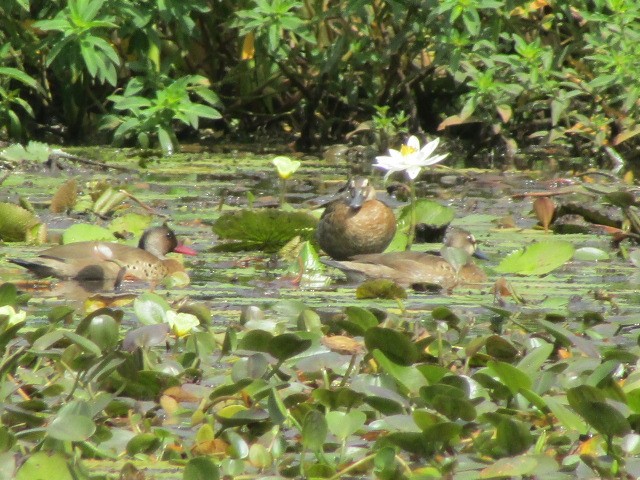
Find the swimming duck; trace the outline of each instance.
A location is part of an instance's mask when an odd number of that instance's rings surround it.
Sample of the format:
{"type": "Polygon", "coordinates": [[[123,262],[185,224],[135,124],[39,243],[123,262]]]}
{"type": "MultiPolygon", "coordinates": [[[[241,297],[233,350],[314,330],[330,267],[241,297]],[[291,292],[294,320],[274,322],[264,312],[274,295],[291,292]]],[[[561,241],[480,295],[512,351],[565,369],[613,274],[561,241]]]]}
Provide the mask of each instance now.
{"type": "Polygon", "coordinates": [[[334,259],[343,260],[359,254],[373,254],[383,252],[393,239],[396,229],[396,219],[392,210],[382,202],[376,199],[376,193],[374,189],[366,178],[356,178],[349,181],[345,196],[332,202],[327,205],[318,225],[316,233],[316,239],[321,248],[334,259]]]}
{"type": "Polygon", "coordinates": [[[166,253],[175,252],[190,255],[197,254],[194,250],[178,243],[174,233],[167,225],[147,229],[143,234],[137,247],[111,242],[92,241],[78,242],[53,247],[43,251],[33,259],[8,259],[8,261],[26,268],[39,277],[55,277],[63,279],[88,280],[114,280],[116,286],[123,280],[157,281],[174,272],[183,270],[182,264],[174,259],[165,258],[166,253]]]}
{"type": "Polygon", "coordinates": [[[439,286],[448,291],[452,290],[456,285],[466,285],[470,286],[487,281],[485,273],[477,266],[470,261],[471,256],[486,258],[483,254],[476,249],[476,241],[473,235],[465,230],[457,228],[450,228],[445,236],[441,255],[411,251],[393,252],[378,254],[357,255],[353,256],[347,261],[338,261],[324,260],[324,263],[344,271],[351,280],[361,280],[367,278],[388,278],[405,287],[425,284],[439,286]],[[454,264],[460,265],[458,270],[454,264]]]}

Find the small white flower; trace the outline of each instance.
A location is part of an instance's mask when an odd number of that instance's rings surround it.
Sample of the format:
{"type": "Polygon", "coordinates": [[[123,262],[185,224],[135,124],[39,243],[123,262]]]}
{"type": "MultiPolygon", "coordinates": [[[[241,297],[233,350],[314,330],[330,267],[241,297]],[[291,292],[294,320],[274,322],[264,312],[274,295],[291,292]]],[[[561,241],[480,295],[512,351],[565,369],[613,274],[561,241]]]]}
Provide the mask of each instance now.
{"type": "Polygon", "coordinates": [[[404,171],[410,180],[414,180],[418,175],[423,167],[431,166],[443,160],[448,154],[444,154],[432,156],[439,143],[439,137],[428,143],[421,149],[419,141],[416,136],[411,136],[406,143],[402,146],[400,151],[393,149],[389,149],[389,156],[376,156],[377,163],[373,166],[387,171],[385,178],[386,179],[394,172],[404,171]]]}

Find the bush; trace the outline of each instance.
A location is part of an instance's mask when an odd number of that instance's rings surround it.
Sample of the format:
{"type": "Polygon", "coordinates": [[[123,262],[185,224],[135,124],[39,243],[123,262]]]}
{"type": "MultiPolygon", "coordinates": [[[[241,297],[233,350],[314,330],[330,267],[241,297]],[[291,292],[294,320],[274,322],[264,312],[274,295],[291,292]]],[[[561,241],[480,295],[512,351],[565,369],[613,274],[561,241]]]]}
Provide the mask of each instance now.
{"type": "Polygon", "coordinates": [[[145,145],[158,138],[165,151],[176,145],[179,123],[196,130],[200,119],[219,119],[217,91],[225,102],[225,122],[242,135],[264,128],[296,134],[300,149],[343,138],[352,130],[375,132],[373,137],[382,148],[393,134],[421,131],[461,135],[475,131],[474,141],[508,145],[511,151],[531,145],[562,145],[574,153],[591,154],[616,147],[624,154],[637,145],[639,86],[637,82],[640,8],[633,0],[603,0],[556,3],[496,0],[448,0],[369,2],[354,0],[311,1],[283,0],[158,1],[90,0],[50,1],[28,10],[17,0],[1,5],[0,38],[5,44],[0,53],[0,129],[15,139],[32,129],[29,116],[40,122],[57,116],[68,128],[69,135],[83,137],[98,121],[120,141],[137,141],[145,145]]]}

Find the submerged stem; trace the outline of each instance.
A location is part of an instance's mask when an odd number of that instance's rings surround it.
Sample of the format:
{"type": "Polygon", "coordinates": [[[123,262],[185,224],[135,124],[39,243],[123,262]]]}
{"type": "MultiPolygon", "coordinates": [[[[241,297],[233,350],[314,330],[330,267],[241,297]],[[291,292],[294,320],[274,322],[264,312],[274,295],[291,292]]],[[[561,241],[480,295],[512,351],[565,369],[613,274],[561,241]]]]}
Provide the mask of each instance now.
{"type": "Polygon", "coordinates": [[[409,232],[408,230],[406,249],[407,251],[411,250],[414,240],[417,220],[416,205],[416,201],[415,182],[412,180],[409,181],[410,193],[410,219],[409,232]]]}
{"type": "Polygon", "coordinates": [[[286,179],[282,178],[280,178],[280,187],[279,206],[283,207],[285,203],[286,182],[286,179]]]}

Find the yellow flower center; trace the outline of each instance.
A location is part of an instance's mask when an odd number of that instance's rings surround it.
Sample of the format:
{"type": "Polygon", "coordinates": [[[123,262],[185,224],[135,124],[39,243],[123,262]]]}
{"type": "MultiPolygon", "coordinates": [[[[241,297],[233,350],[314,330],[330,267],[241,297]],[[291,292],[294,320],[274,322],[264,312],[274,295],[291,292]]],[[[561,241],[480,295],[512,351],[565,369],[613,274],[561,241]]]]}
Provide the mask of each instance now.
{"type": "Polygon", "coordinates": [[[403,156],[407,156],[417,151],[416,149],[412,147],[405,144],[403,144],[400,151],[403,156]]]}

